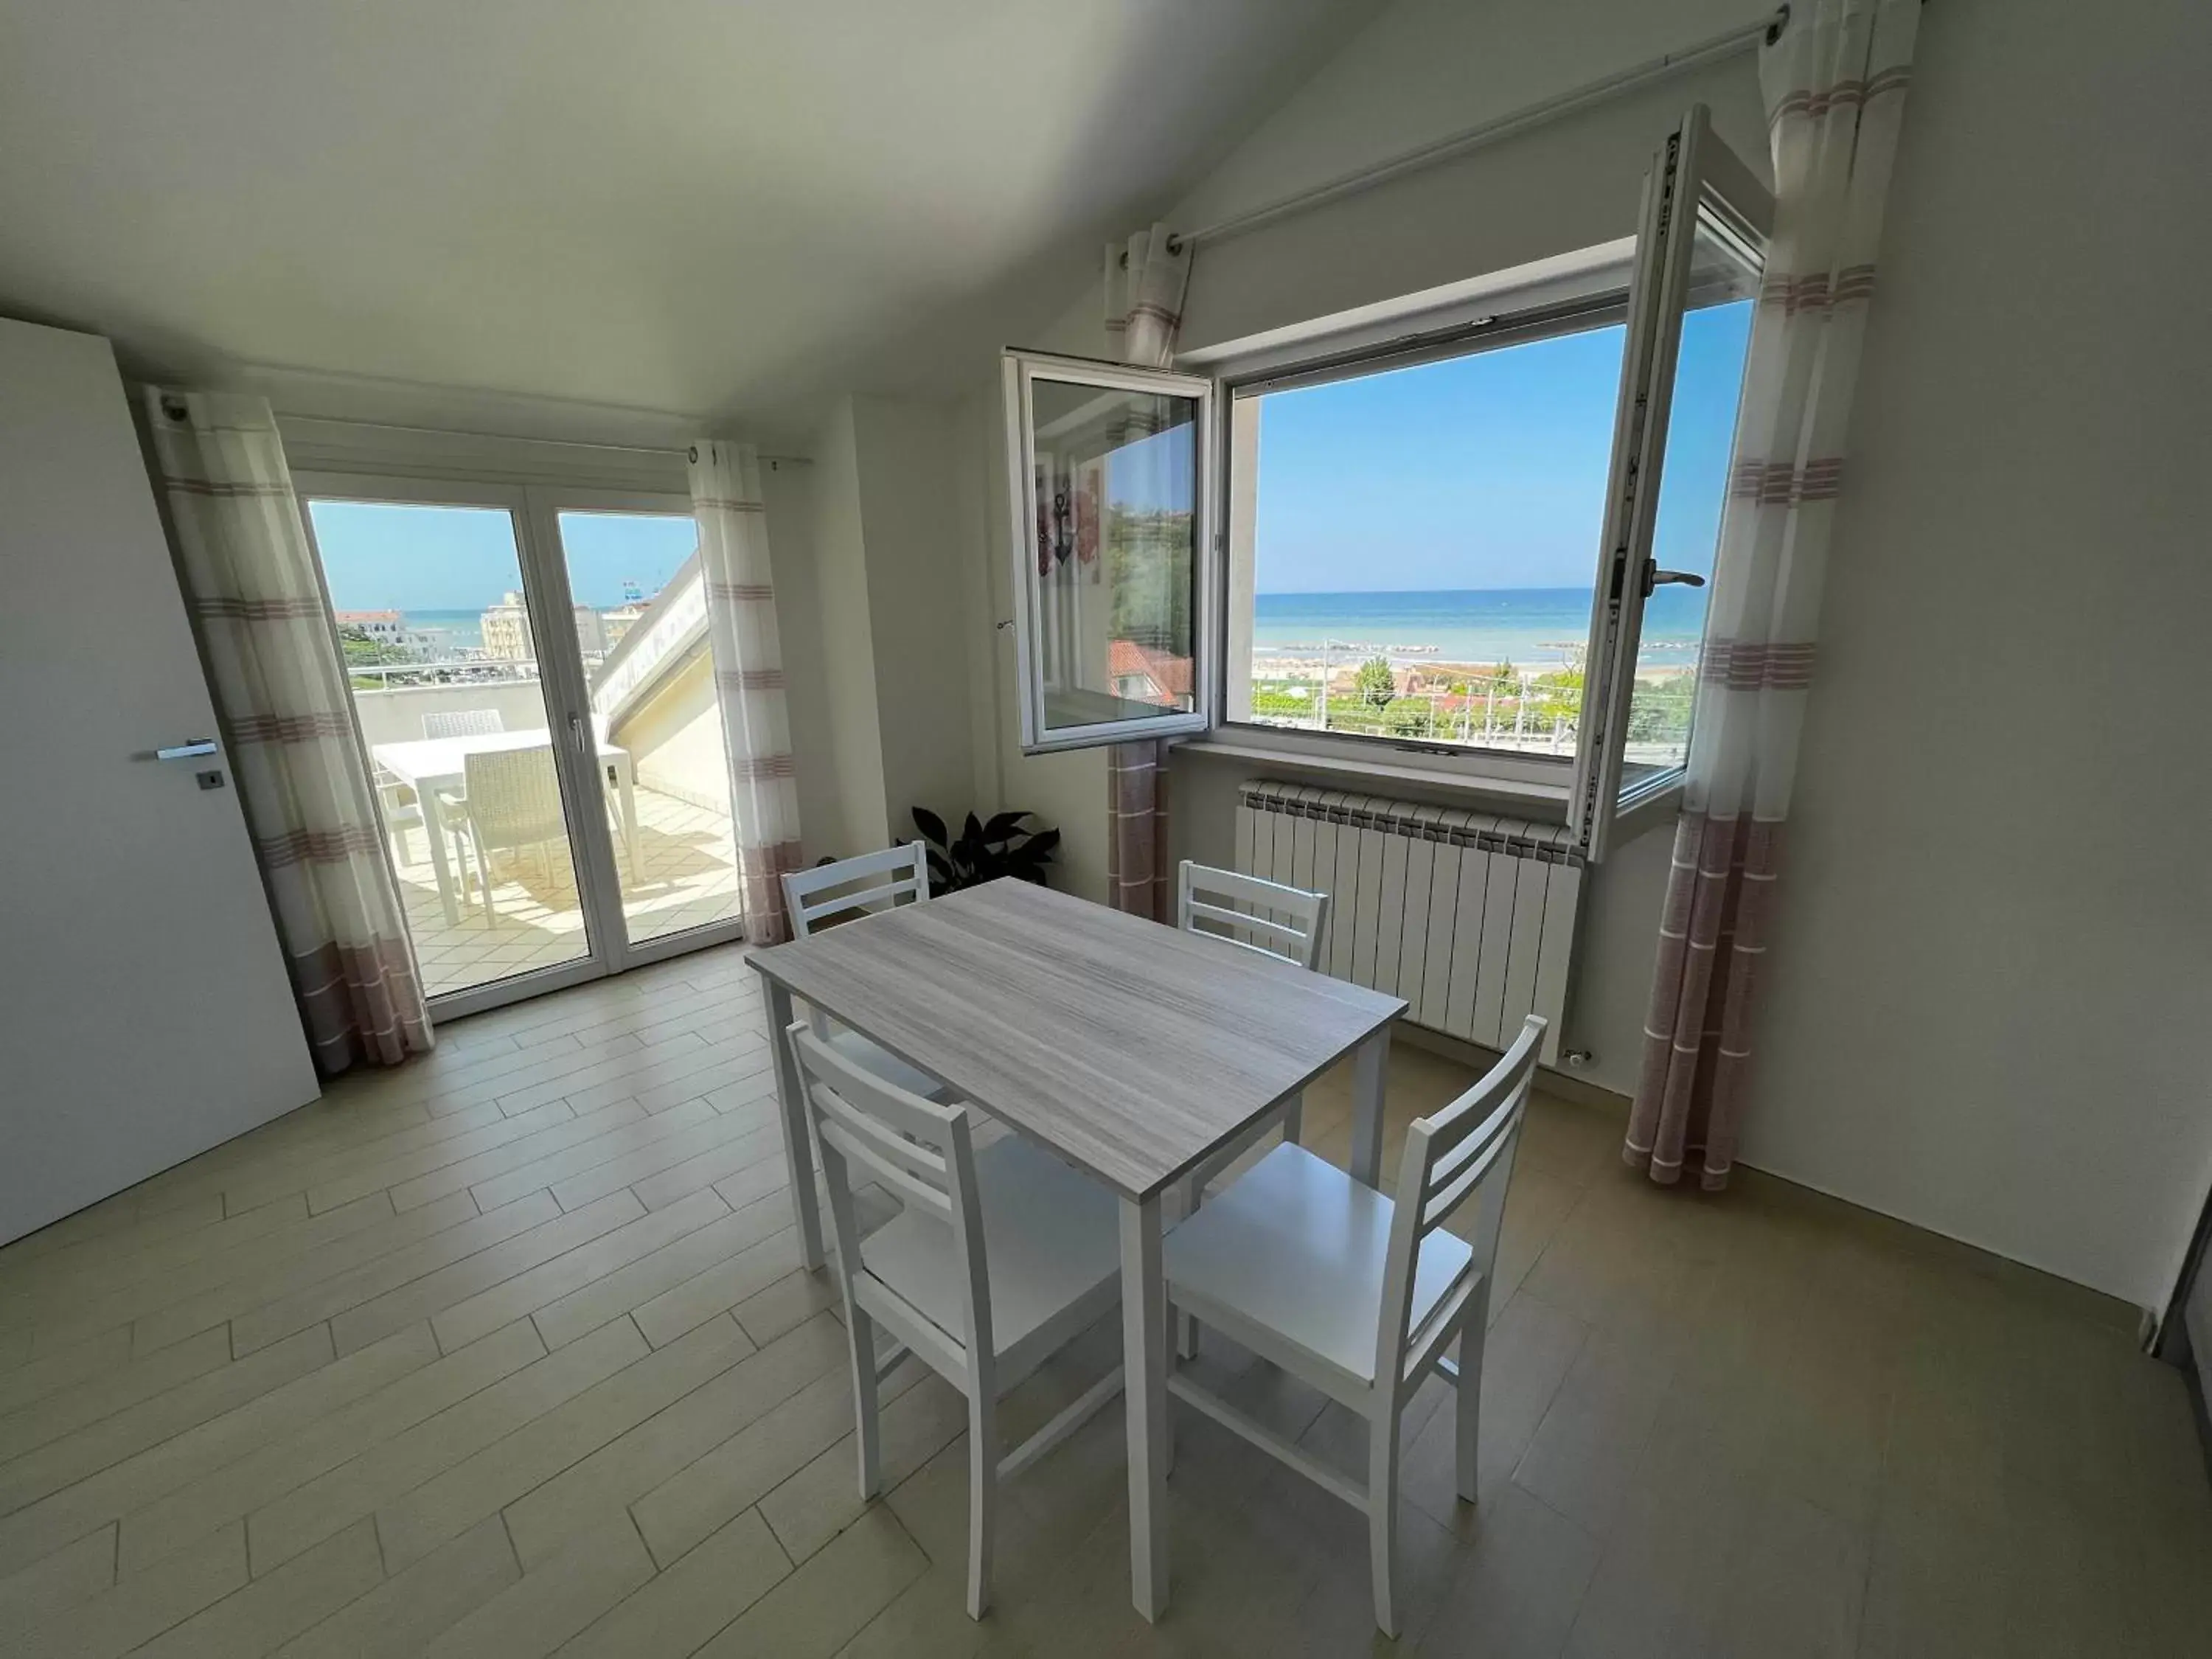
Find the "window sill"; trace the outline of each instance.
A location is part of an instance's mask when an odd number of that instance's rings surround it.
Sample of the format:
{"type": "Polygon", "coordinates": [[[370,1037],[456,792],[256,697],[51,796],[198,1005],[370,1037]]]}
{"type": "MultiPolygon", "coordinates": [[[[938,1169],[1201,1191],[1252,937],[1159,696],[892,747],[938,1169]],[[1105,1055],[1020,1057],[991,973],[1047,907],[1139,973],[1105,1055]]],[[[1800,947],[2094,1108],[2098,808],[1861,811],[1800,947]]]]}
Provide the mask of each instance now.
{"type": "Polygon", "coordinates": [[[1289,773],[1322,774],[1333,778],[1413,785],[1425,790],[1440,791],[1507,810],[1539,822],[1565,823],[1571,793],[1566,783],[1553,784],[1471,774],[1462,769],[1423,766],[1413,762],[1292,752],[1279,748],[1218,738],[1206,738],[1179,743],[1174,751],[1252,762],[1289,773]]]}

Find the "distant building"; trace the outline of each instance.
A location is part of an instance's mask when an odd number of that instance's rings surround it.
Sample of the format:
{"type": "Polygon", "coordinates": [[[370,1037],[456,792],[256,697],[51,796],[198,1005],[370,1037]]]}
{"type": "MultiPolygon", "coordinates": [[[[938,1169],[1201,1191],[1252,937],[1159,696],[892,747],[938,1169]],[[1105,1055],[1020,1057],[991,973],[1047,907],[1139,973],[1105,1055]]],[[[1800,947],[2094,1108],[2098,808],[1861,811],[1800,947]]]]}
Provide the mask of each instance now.
{"type": "MultiPolygon", "coordinates": [[[[504,594],[501,603],[481,612],[480,625],[484,654],[490,659],[534,661],[536,652],[527,607],[522,593],[511,590],[504,594]]],[[[610,646],[599,614],[583,605],[573,606],[574,623],[580,650],[592,660],[603,656],[610,646]]]]}
{"type": "Polygon", "coordinates": [[[398,646],[407,643],[409,631],[406,627],[404,613],[395,610],[356,611],[337,610],[332,612],[335,623],[342,629],[357,631],[380,644],[398,646]]]}
{"type": "Polygon", "coordinates": [[[1168,653],[1124,638],[1109,641],[1109,672],[1115,695],[1124,699],[1174,708],[1190,708],[1194,667],[1189,657],[1168,653]]]}
{"type": "Polygon", "coordinates": [[[611,652],[636,623],[647,615],[648,605],[634,598],[626,598],[625,604],[599,613],[606,651],[611,652]]]}

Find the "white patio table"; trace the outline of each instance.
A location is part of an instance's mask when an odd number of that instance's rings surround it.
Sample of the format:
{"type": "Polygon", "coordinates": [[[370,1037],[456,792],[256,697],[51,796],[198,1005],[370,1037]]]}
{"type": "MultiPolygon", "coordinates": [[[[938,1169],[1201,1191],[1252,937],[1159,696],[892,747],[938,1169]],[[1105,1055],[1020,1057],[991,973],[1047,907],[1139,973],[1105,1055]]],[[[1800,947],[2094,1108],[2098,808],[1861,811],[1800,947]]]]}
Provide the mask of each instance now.
{"type": "MultiPolygon", "coordinates": [[[[441,792],[459,793],[465,786],[465,758],[471,754],[551,747],[550,730],[540,729],[389,742],[371,745],[372,760],[393,778],[413,789],[422,806],[434,878],[447,922],[456,925],[459,920],[457,893],[446,846],[447,828],[441,803],[441,792]]],[[[631,757],[626,749],[602,740],[597,745],[597,757],[607,786],[617,793],[624,849],[634,880],[638,868],[637,820],[631,757]]]]}

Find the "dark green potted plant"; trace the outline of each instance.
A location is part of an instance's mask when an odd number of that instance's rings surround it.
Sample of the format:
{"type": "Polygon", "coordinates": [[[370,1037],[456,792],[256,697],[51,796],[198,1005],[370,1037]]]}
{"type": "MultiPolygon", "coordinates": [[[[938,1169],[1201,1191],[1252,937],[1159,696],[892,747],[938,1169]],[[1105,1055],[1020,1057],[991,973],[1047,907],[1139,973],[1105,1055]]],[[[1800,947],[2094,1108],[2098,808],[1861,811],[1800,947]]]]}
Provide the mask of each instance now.
{"type": "Polygon", "coordinates": [[[1045,870],[1061,836],[1058,829],[1026,830],[1022,822],[1032,815],[1025,811],[1002,811],[984,823],[970,811],[959,836],[952,837],[942,818],[924,807],[911,808],[913,818],[926,843],[933,897],[1007,877],[1047,885],[1045,870]]]}

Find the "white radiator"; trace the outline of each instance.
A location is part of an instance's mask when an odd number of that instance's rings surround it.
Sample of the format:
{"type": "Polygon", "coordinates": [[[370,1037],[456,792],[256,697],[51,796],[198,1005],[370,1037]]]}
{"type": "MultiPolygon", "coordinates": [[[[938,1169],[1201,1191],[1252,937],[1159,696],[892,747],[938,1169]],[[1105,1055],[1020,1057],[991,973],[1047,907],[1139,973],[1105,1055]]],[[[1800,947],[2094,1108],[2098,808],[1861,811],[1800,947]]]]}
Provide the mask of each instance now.
{"type": "Polygon", "coordinates": [[[1237,825],[1237,868],[1255,876],[1331,895],[1319,966],[1330,975],[1403,997],[1416,1024],[1492,1048],[1502,1048],[1531,1012],[1548,1019],[1542,1059],[1556,1064],[1583,868],[1565,827],[1273,781],[1252,780],[1243,785],[1237,825]]]}

